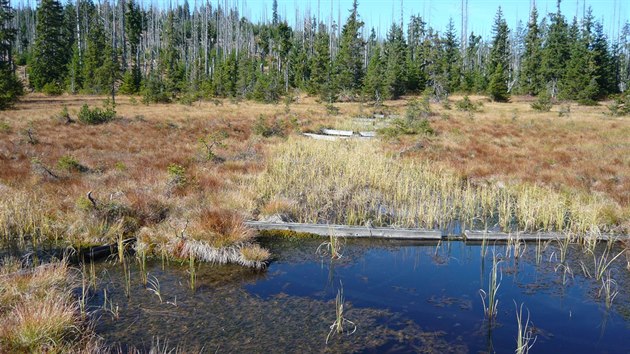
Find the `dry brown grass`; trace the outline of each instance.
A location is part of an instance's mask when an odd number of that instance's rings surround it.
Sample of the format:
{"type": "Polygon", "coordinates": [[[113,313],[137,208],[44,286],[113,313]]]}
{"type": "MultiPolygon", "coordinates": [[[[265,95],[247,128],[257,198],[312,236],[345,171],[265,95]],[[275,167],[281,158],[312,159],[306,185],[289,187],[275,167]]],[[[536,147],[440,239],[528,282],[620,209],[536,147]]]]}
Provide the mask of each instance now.
{"type": "MultiPolygon", "coordinates": [[[[411,151],[409,155],[432,161],[459,171],[467,178],[479,183],[516,180],[550,186],[557,190],[572,189],[609,196],[626,208],[630,204],[630,121],[626,118],[613,118],[606,115],[607,110],[604,104],[594,107],[572,105],[569,117],[558,117],[559,106],[555,106],[551,112],[539,113],[531,109],[527,100],[516,97],[513,103],[506,104],[485,102],[481,113],[476,113],[471,120],[466,112],[446,111],[435,104],[434,108],[440,113],[449,113],[450,119],[437,119],[432,123],[438,132],[438,136],[424,141],[424,148],[411,151]]],[[[417,142],[413,138],[395,147],[403,151],[417,142]]]]}
{"type": "MultiPolygon", "coordinates": [[[[227,224],[235,222],[230,215],[209,215],[196,211],[202,204],[210,209],[223,208],[223,201],[237,189],[244,175],[252,174],[260,170],[265,140],[252,134],[251,127],[260,114],[277,115],[284,109],[279,106],[244,103],[238,105],[224,100],[219,106],[212,103],[199,103],[192,106],[174,105],[142,105],[133,103],[126,96],[118,99],[117,114],[121,118],[107,124],[92,127],[77,123],[68,124],[54,117],[66,106],[73,119],[84,102],[96,107],[100,105],[104,97],[84,96],[64,96],[51,98],[40,95],[28,95],[14,110],[0,112],[0,119],[10,124],[10,131],[1,132],[0,149],[0,188],[9,188],[14,193],[28,191],[21,215],[29,215],[30,205],[45,197],[46,211],[53,210],[59,223],[65,225],[63,236],[76,244],[109,242],[121,232],[134,232],[141,227],[187,219],[198,234],[206,234],[216,246],[247,240],[251,235],[245,230],[225,230],[227,224]],[[227,134],[224,144],[213,151],[225,162],[219,163],[202,158],[203,148],[198,139],[219,131],[227,134]],[[70,172],[60,168],[57,163],[62,156],[71,156],[88,169],[83,172],[70,172]],[[168,170],[172,164],[183,167],[185,183],[174,185],[168,170]],[[93,208],[85,196],[91,190],[97,204],[93,208]],[[26,132],[29,128],[37,144],[32,144],[26,132]],[[224,216],[231,218],[220,222],[215,219],[224,216]],[[115,229],[122,222],[122,230],[115,229]]],[[[25,230],[18,230],[20,234],[31,233],[34,226],[25,222],[25,230]]],[[[3,222],[4,229],[16,226],[3,222]]]]}
{"type": "MultiPolygon", "coordinates": [[[[327,115],[324,105],[309,97],[300,96],[287,113],[284,106],[222,100],[218,104],[202,101],[189,106],[177,104],[141,105],[126,97],[118,97],[116,110],[120,119],[99,126],[86,126],[53,118],[66,106],[73,119],[82,105],[100,106],[104,96],[69,96],[51,97],[35,94],[26,96],[14,109],[0,112],[0,121],[10,128],[0,130],[0,191],[8,191],[23,209],[16,214],[14,205],[2,192],[0,218],[5,231],[9,214],[21,216],[12,234],[37,234],[40,229],[78,244],[107,242],[121,233],[134,234],[143,226],[171,238],[178,234],[171,225],[188,223],[190,234],[218,246],[248,241],[249,232],[219,230],[232,221],[217,221],[217,209],[248,218],[247,210],[264,215],[282,214],[289,219],[297,219],[295,199],[267,199],[261,204],[257,193],[250,187],[265,166],[268,147],[283,143],[282,137],[263,138],[254,134],[253,127],[261,114],[268,118],[294,122],[291,129],[310,130],[325,126],[353,126],[352,117],[371,115],[376,108],[356,103],[337,103],[340,113],[335,116],[327,115]],[[219,132],[227,136],[213,151],[223,162],[207,159],[199,139],[219,132]],[[57,163],[62,156],[72,156],[89,170],[83,172],[69,172],[58,168],[57,163]],[[172,165],[182,166],[186,183],[174,186],[168,168],[172,165]],[[93,209],[86,202],[86,193],[91,190],[99,206],[93,209]],[[34,145],[25,131],[29,129],[36,141],[34,145]],[[34,222],[27,215],[39,215],[34,222]]],[[[490,103],[484,97],[472,97],[473,101],[485,101],[481,111],[472,115],[432,103],[432,125],[438,133],[433,137],[405,137],[382,146],[384,151],[402,156],[403,160],[422,161],[454,173],[465,182],[474,186],[493,185],[501,186],[527,183],[568,195],[579,193],[614,200],[617,204],[604,208],[611,224],[630,226],[630,141],[629,120],[605,116],[606,107],[572,106],[570,117],[558,117],[558,105],[550,113],[537,113],[530,108],[527,100],[516,97],[511,104],[490,103]]],[[[407,100],[386,102],[379,110],[404,115],[407,100]]]]}
{"type": "Polygon", "coordinates": [[[83,320],[79,306],[72,293],[76,285],[76,274],[63,262],[48,263],[34,268],[22,266],[21,262],[8,258],[0,261],[0,352],[57,352],[92,351],[96,344],[91,337],[88,323],[83,320]]]}

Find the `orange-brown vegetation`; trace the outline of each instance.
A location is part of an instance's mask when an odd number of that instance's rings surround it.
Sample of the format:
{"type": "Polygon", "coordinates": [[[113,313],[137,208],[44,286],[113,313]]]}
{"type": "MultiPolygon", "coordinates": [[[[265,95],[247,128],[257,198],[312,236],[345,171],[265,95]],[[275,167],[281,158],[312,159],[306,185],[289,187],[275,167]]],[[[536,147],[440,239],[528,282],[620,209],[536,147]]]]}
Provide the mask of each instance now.
{"type": "MultiPolygon", "coordinates": [[[[0,202],[6,205],[10,198],[29,201],[32,207],[25,215],[35,215],[48,226],[34,225],[41,234],[46,230],[79,243],[100,243],[121,232],[134,234],[143,227],[154,228],[156,232],[177,235],[188,225],[184,236],[209,235],[208,242],[217,246],[247,241],[252,233],[234,226],[252,213],[268,215],[294,212],[294,201],[277,199],[260,206],[259,197],[250,187],[258,173],[265,170],[267,147],[283,143],[284,137],[263,138],[254,131],[260,116],[282,121],[287,133],[350,125],[353,117],[368,116],[377,109],[361,103],[338,103],[339,115],[327,115],[325,106],[308,97],[300,97],[289,106],[230,101],[198,102],[190,106],[178,104],[160,104],[144,105],[129,97],[118,97],[116,108],[118,119],[105,124],[90,126],[75,121],[81,105],[101,106],[104,96],[71,96],[49,97],[35,94],[27,96],[11,110],[0,112],[0,202]],[[211,146],[212,155],[199,139],[209,139],[221,132],[221,142],[211,146]],[[64,105],[74,123],[59,117],[64,105]],[[68,157],[82,168],[60,168],[69,163],[68,157]],[[86,197],[90,190],[93,202],[86,197]]],[[[587,107],[573,105],[568,116],[558,117],[559,105],[547,113],[536,113],[525,99],[514,98],[510,104],[491,103],[481,97],[472,97],[472,101],[484,101],[479,113],[462,112],[432,103],[431,125],[438,133],[434,136],[407,136],[385,142],[384,149],[405,159],[426,161],[459,174],[465,180],[477,185],[489,184],[532,183],[561,191],[574,190],[614,200],[623,211],[613,213],[617,224],[624,224],[630,208],[630,122],[624,118],[613,118],[607,115],[605,106],[587,107]]],[[[377,110],[404,116],[407,100],[386,103],[377,110]]],[[[453,103],[462,97],[451,97],[453,103]]]]}

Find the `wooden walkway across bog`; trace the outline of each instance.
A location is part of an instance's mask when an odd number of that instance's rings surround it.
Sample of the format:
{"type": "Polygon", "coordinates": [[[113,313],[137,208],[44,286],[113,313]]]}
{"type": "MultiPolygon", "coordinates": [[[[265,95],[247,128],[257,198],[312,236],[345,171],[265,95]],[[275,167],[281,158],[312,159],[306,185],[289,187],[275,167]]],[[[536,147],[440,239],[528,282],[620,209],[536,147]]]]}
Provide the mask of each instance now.
{"type": "Polygon", "coordinates": [[[324,236],[345,237],[353,237],[402,239],[423,240],[442,240],[442,235],[440,231],[436,231],[416,229],[383,228],[375,227],[336,225],[312,224],[294,223],[249,221],[244,224],[256,230],[263,230],[290,231],[324,236]]]}
{"type": "MultiPolygon", "coordinates": [[[[245,225],[259,231],[289,231],[323,236],[344,237],[373,238],[420,240],[434,241],[441,240],[456,240],[478,242],[488,241],[495,242],[519,241],[528,242],[559,240],[568,237],[561,233],[515,233],[509,233],[485,231],[475,231],[467,230],[461,235],[444,235],[440,230],[431,230],[404,228],[336,225],[257,221],[246,221],[245,225]]],[[[618,241],[629,240],[629,235],[613,235],[606,234],[595,237],[599,241],[618,241]]],[[[596,236],[584,236],[587,238],[596,236]]]]}

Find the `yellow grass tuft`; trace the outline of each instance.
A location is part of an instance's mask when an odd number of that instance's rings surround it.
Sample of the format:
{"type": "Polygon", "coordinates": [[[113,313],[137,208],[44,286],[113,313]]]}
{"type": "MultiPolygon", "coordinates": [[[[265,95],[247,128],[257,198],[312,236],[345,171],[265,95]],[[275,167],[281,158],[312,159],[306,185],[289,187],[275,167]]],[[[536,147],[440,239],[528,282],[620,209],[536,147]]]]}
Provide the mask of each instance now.
{"type": "Polygon", "coordinates": [[[417,161],[386,154],[379,145],[372,142],[326,142],[293,138],[273,149],[265,171],[259,177],[256,187],[263,204],[285,199],[298,201],[294,209],[298,221],[305,222],[362,225],[366,224],[432,228],[443,227],[453,221],[480,222],[490,226],[497,224],[507,231],[514,229],[529,231],[571,231],[583,234],[598,233],[612,229],[616,226],[600,216],[614,210],[616,203],[602,195],[589,195],[575,191],[557,192],[550,188],[527,183],[497,184],[474,184],[458,175],[455,171],[441,167],[428,161],[417,161]]]}

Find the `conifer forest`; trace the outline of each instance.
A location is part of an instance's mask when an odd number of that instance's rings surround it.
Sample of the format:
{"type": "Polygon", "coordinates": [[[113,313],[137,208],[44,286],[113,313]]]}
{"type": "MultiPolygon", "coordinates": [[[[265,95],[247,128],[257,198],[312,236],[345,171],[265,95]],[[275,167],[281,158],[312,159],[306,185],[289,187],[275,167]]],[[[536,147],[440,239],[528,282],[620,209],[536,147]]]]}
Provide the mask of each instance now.
{"type": "Polygon", "coordinates": [[[154,3],[130,0],[94,2],[90,1],[62,2],[53,0],[11,7],[9,0],[2,0],[0,21],[3,80],[3,102],[12,102],[23,91],[13,73],[17,67],[26,66],[23,76],[29,78],[26,89],[50,93],[141,94],[148,102],[165,102],[216,97],[233,97],[274,103],[291,90],[298,89],[328,102],[355,100],[380,101],[428,91],[440,98],[458,92],[489,94],[494,100],[505,101],[513,94],[546,95],[554,98],[593,102],[625,91],[630,81],[630,25],[627,21],[613,39],[604,32],[602,23],[588,9],[582,18],[567,18],[560,10],[560,0],[556,12],[541,14],[534,5],[528,18],[519,22],[516,28],[509,28],[500,6],[494,16],[491,36],[483,38],[473,32],[465,38],[455,28],[454,18],[446,28],[432,28],[420,15],[411,15],[406,22],[396,21],[387,29],[365,28],[356,0],[343,23],[304,14],[293,27],[279,15],[277,1],[273,1],[271,19],[254,22],[239,13],[237,7],[229,1],[211,1],[158,6],[154,3]]]}
{"type": "Polygon", "coordinates": [[[630,2],[622,0],[303,0],[0,0],[0,353],[489,353],[629,353],[630,313],[630,2]]]}

